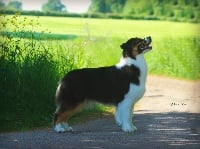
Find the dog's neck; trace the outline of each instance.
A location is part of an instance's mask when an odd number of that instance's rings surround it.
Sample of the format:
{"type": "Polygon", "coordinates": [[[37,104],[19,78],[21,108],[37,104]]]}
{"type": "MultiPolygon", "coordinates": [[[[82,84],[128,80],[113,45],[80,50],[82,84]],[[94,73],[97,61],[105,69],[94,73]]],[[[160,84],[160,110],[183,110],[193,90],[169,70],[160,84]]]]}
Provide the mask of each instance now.
{"type": "Polygon", "coordinates": [[[145,84],[146,80],[147,72],[147,67],[146,62],[144,58],[143,54],[139,54],[141,55],[137,55],[135,59],[128,57],[122,57],[119,62],[119,63],[116,64],[116,68],[119,69],[120,69],[125,66],[129,66],[134,65],[140,69],[140,78],[139,78],[141,83],[145,84]]]}

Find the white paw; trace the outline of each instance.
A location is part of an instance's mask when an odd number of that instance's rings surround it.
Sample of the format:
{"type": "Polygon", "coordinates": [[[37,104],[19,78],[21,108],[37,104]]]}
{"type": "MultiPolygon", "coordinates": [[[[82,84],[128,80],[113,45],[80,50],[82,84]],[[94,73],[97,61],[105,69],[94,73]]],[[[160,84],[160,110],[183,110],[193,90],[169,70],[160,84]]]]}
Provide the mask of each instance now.
{"type": "Polygon", "coordinates": [[[54,129],[56,132],[62,133],[68,131],[73,131],[72,127],[68,126],[68,124],[63,122],[58,124],[57,124],[54,129]]]}
{"type": "Polygon", "coordinates": [[[125,132],[133,132],[137,130],[136,125],[135,127],[132,123],[132,125],[128,124],[129,125],[124,125],[122,126],[122,130],[125,132]]]}

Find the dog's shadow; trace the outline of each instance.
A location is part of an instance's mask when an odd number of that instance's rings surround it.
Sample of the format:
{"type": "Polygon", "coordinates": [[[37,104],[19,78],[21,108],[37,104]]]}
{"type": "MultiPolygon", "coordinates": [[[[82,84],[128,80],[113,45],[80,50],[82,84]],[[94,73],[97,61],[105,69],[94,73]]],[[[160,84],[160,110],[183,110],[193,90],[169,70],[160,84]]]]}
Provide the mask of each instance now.
{"type": "MultiPolygon", "coordinates": [[[[166,134],[170,135],[171,134],[173,138],[173,133],[178,133],[175,131],[179,131],[179,133],[184,133],[188,132],[188,134],[197,134],[200,132],[195,128],[197,128],[199,123],[200,123],[200,116],[199,114],[189,113],[181,113],[172,112],[168,113],[152,113],[138,114],[134,114],[134,118],[133,120],[134,124],[137,128],[136,132],[130,134],[136,134],[134,135],[141,134],[148,134],[161,135],[166,134]]],[[[110,117],[94,119],[83,123],[72,126],[74,130],[75,131],[69,132],[73,134],[85,133],[89,133],[93,132],[97,133],[124,133],[121,129],[121,127],[116,124],[114,119],[115,118],[110,116],[110,117]]]]}
{"type": "Polygon", "coordinates": [[[107,132],[105,131],[110,132],[119,132],[121,131],[121,127],[116,124],[114,118],[115,117],[108,117],[104,118],[100,118],[88,121],[89,122],[85,122],[81,124],[76,125],[72,128],[74,128],[74,132],[73,130],[72,133],[89,132],[107,132]]]}

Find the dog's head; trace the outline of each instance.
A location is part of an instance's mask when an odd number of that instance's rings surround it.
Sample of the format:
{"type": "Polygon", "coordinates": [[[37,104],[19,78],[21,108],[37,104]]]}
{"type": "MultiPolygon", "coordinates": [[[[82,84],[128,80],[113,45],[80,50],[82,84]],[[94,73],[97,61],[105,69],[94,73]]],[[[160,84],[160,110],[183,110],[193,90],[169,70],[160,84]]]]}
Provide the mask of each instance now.
{"type": "Polygon", "coordinates": [[[131,38],[126,42],[124,43],[120,46],[123,50],[123,57],[130,57],[134,59],[135,59],[137,55],[145,53],[153,48],[150,45],[152,40],[150,36],[143,39],[135,37],[137,38],[131,38]]]}

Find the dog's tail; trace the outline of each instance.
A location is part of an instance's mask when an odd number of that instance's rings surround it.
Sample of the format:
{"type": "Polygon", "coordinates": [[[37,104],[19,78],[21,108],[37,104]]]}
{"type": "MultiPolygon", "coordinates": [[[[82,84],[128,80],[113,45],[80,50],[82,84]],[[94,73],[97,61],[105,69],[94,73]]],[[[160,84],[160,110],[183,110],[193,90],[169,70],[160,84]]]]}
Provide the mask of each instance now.
{"type": "Polygon", "coordinates": [[[61,115],[62,111],[63,113],[65,109],[63,109],[64,106],[62,105],[66,105],[70,96],[70,93],[69,88],[67,84],[67,81],[63,80],[61,80],[58,85],[55,96],[56,110],[54,114],[54,124],[53,122],[54,126],[55,126],[58,119],[60,113],[61,115]]]}

